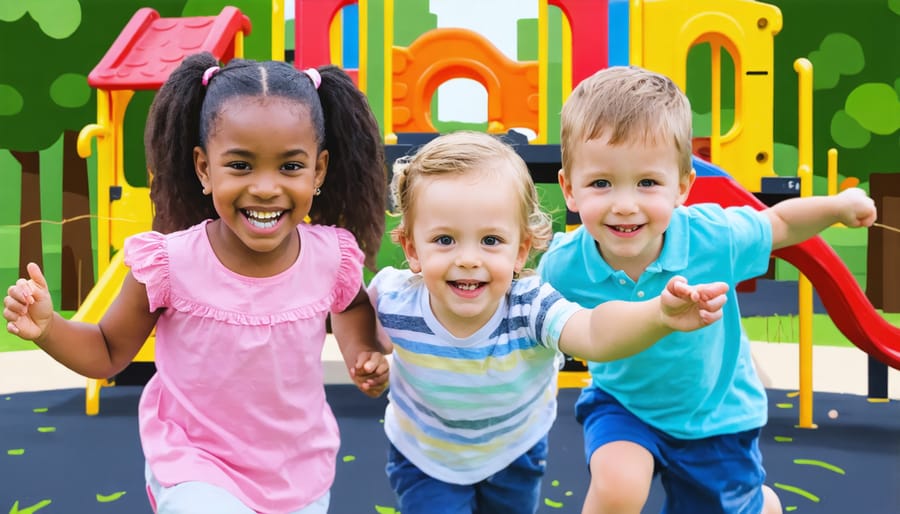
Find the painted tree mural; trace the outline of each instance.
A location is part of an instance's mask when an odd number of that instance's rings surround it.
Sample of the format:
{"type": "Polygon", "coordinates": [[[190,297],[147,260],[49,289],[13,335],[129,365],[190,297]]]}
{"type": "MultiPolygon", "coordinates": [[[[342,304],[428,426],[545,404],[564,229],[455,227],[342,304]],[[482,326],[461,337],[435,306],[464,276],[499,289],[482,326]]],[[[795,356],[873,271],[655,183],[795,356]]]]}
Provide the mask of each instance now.
{"type": "MultiPolygon", "coordinates": [[[[22,170],[21,191],[19,264],[21,276],[25,274],[24,266],[29,262],[44,263],[44,246],[42,235],[43,214],[41,184],[41,171],[51,168],[61,169],[61,219],[50,221],[62,222],[60,252],[60,309],[76,309],[94,284],[94,270],[90,215],[90,191],[87,164],[76,153],[77,136],[85,121],[95,117],[94,95],[87,82],[86,75],[103,54],[116,34],[109,34],[104,23],[115,17],[117,10],[114,4],[103,6],[104,16],[84,12],[80,0],[57,0],[41,2],[23,2],[16,0],[0,0],[0,49],[29,49],[29,51],[3,51],[0,69],[0,125],[16,129],[0,131],[0,147],[9,148],[22,170]],[[46,152],[55,145],[61,145],[61,157],[53,158],[58,152],[46,152]]],[[[123,24],[133,10],[119,8],[123,24]]]]}

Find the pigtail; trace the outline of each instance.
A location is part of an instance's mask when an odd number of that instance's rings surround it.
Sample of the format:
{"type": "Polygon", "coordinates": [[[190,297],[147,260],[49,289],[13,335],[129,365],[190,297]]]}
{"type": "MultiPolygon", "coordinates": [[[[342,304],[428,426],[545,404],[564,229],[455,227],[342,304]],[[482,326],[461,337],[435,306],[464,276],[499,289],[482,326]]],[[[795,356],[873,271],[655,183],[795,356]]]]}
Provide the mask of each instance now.
{"type": "Polygon", "coordinates": [[[217,218],[211,198],[203,194],[195,172],[193,157],[193,148],[200,144],[199,135],[201,109],[207,88],[201,82],[204,71],[219,63],[209,52],[188,56],[172,73],[154,98],[147,119],[144,138],[146,161],[150,178],[150,196],[155,209],[153,229],[164,233],[168,233],[187,228],[207,218],[217,218]]]}
{"type": "Polygon", "coordinates": [[[328,172],[319,197],[314,202],[309,216],[314,223],[340,225],[352,232],[366,256],[366,267],[375,270],[375,259],[383,236],[386,199],[386,176],[383,145],[380,130],[366,98],[344,71],[332,64],[318,69],[323,80],[318,90],[323,110],[325,126],[324,146],[329,152],[328,172]]]}

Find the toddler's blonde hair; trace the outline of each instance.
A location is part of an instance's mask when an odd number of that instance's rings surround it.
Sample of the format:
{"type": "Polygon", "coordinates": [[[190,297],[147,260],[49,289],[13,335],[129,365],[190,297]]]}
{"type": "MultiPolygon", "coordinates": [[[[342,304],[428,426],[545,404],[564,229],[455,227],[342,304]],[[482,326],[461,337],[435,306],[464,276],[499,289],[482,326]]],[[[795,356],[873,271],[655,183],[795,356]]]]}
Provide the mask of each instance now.
{"type": "Polygon", "coordinates": [[[394,165],[391,192],[394,205],[401,215],[401,221],[391,234],[393,241],[398,243],[400,235],[409,237],[416,209],[422,207],[416,205],[417,194],[420,183],[431,178],[452,175],[463,176],[477,169],[479,173],[504,174],[502,178],[509,179],[509,187],[515,188],[518,195],[522,238],[530,238],[532,250],[544,250],[552,236],[552,226],[549,216],[541,210],[535,186],[525,162],[512,147],[495,137],[485,133],[470,131],[459,131],[439,136],[421,147],[414,155],[401,158],[394,165]],[[510,166],[489,166],[495,162],[505,162],[510,166]]]}

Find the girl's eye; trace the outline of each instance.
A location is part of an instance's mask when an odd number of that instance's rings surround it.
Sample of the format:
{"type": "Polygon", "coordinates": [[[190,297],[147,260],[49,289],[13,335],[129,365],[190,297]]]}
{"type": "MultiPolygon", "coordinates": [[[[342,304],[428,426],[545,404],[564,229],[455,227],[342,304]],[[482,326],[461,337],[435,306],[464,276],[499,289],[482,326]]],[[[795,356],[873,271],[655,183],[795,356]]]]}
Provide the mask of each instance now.
{"type": "Polygon", "coordinates": [[[295,162],[291,162],[283,165],[282,169],[286,171],[289,171],[294,172],[303,169],[303,165],[300,163],[295,162]]]}
{"type": "Polygon", "coordinates": [[[435,242],[440,245],[442,245],[447,246],[452,244],[453,242],[453,238],[449,236],[445,235],[436,238],[435,242]]]}
{"type": "Polygon", "coordinates": [[[246,162],[238,161],[234,161],[236,162],[231,162],[226,165],[233,169],[242,171],[246,171],[250,169],[250,165],[246,162]]]}
{"type": "Polygon", "coordinates": [[[638,182],[639,187],[651,187],[657,184],[656,180],[650,179],[643,179],[638,182]]]}
{"type": "Polygon", "coordinates": [[[501,240],[498,237],[494,236],[485,236],[482,241],[484,245],[489,246],[495,246],[501,244],[501,240]]]}
{"type": "Polygon", "coordinates": [[[600,179],[591,183],[591,186],[595,188],[606,188],[611,186],[609,185],[611,185],[609,181],[604,179],[600,179]]]}

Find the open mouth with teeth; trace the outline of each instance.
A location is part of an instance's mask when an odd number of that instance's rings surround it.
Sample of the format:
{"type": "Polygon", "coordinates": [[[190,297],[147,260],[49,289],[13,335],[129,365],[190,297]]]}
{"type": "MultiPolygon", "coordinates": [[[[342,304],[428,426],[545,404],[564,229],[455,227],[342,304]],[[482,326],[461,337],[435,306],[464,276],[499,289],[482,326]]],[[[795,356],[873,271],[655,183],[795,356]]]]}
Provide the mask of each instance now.
{"type": "Polygon", "coordinates": [[[641,229],[645,225],[606,225],[613,231],[626,234],[635,232],[641,229]]]}
{"type": "Polygon", "coordinates": [[[483,282],[459,281],[448,282],[454,288],[467,292],[474,291],[484,286],[486,284],[483,282]]]}
{"type": "Polygon", "coordinates": [[[285,211],[281,210],[277,211],[259,211],[242,209],[241,211],[252,226],[262,229],[269,229],[275,227],[285,211]]]}

